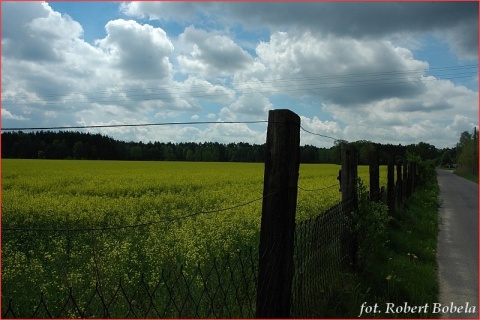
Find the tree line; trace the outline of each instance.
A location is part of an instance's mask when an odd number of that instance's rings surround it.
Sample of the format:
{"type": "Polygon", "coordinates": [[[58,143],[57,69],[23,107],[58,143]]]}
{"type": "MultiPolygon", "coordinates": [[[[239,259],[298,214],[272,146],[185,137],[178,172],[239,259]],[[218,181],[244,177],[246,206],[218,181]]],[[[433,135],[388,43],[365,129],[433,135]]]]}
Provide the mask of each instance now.
{"type": "Polygon", "coordinates": [[[479,146],[478,139],[478,131],[476,126],[471,134],[467,131],[462,132],[459,141],[456,145],[455,149],[456,153],[452,153],[452,150],[443,150],[440,160],[440,165],[448,167],[455,167],[458,172],[469,174],[478,175],[479,146]]]}
{"type": "MultiPolygon", "coordinates": [[[[231,162],[265,162],[265,144],[231,143],[205,142],[201,143],[191,142],[174,143],[170,142],[124,142],[99,134],[70,131],[48,131],[26,132],[19,131],[17,132],[5,132],[1,134],[2,143],[1,154],[3,158],[46,159],[71,159],[104,160],[186,161],[231,162]]],[[[404,159],[407,154],[415,154],[426,160],[433,160],[438,162],[446,151],[451,159],[456,159],[456,149],[444,149],[440,150],[430,144],[422,142],[405,146],[388,144],[382,144],[362,140],[351,143],[359,150],[359,164],[368,164],[370,150],[379,150],[381,164],[386,164],[390,154],[394,154],[398,159],[404,159]]],[[[331,148],[321,148],[310,145],[301,146],[301,163],[329,163],[340,164],[340,145],[342,141],[336,141],[331,148]]]]}

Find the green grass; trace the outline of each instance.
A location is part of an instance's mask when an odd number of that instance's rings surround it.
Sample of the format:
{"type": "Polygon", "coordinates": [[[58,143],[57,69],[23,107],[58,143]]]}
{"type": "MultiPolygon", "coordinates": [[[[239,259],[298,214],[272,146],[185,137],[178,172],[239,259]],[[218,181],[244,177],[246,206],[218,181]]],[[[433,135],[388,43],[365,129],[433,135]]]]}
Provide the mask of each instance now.
{"type": "MultiPolygon", "coordinates": [[[[387,297],[389,301],[399,305],[406,301],[413,306],[418,306],[427,304],[431,306],[438,301],[438,286],[436,272],[437,268],[436,255],[436,250],[438,230],[438,212],[439,204],[438,195],[439,191],[437,181],[432,181],[423,188],[417,191],[407,202],[404,209],[398,213],[390,232],[390,242],[388,248],[388,275],[392,276],[388,283],[387,297]]],[[[418,314],[413,317],[432,317],[434,314],[418,314]]]]}
{"type": "Polygon", "coordinates": [[[427,303],[432,311],[433,303],[438,302],[438,284],[436,274],[437,267],[436,256],[436,249],[438,229],[438,185],[435,180],[418,190],[408,199],[403,208],[389,223],[386,246],[379,245],[367,259],[363,270],[358,273],[345,273],[343,279],[336,284],[332,284],[330,295],[332,298],[321,316],[330,317],[337,317],[354,318],[359,317],[362,303],[366,302],[367,307],[377,304],[379,313],[363,313],[362,318],[433,318],[439,316],[431,313],[386,313],[387,303],[391,303],[395,306],[404,306],[405,302],[410,306],[423,306],[427,303]]]}
{"type": "Polygon", "coordinates": [[[465,173],[457,171],[454,171],[454,175],[455,174],[466,179],[474,182],[478,184],[479,183],[479,179],[478,175],[476,175],[469,173],[465,173]]]}

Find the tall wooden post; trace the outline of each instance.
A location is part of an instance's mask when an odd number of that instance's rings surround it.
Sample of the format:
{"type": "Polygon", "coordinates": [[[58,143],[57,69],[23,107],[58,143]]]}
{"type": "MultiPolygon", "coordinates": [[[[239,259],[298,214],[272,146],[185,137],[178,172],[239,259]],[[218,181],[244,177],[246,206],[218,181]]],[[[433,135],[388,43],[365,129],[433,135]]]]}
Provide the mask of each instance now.
{"type": "Polygon", "coordinates": [[[408,169],[407,192],[407,196],[408,198],[412,195],[413,191],[413,185],[415,172],[414,171],[414,166],[415,168],[414,162],[410,161],[408,163],[408,169]]]}
{"type": "Polygon", "coordinates": [[[374,150],[370,153],[369,165],[370,185],[370,200],[373,201],[378,201],[379,199],[379,193],[380,195],[379,188],[379,155],[378,151],[374,150]]]}
{"type": "Polygon", "coordinates": [[[390,154],[388,159],[387,178],[387,203],[389,214],[392,215],[394,214],[395,206],[395,199],[394,178],[394,158],[393,154],[390,154]]]}
{"type": "Polygon", "coordinates": [[[411,194],[413,194],[415,190],[418,183],[417,178],[417,164],[416,162],[412,162],[412,179],[411,186],[412,184],[411,190],[411,194]]]}
{"type": "Polygon", "coordinates": [[[342,194],[342,201],[344,201],[348,199],[349,195],[349,183],[348,181],[350,177],[350,168],[349,164],[350,156],[350,149],[347,143],[342,143],[340,147],[341,151],[341,159],[340,182],[340,190],[342,194]]]}
{"type": "Polygon", "coordinates": [[[402,192],[402,201],[404,201],[408,196],[408,191],[407,193],[408,185],[408,164],[407,160],[404,160],[403,163],[403,170],[402,187],[403,185],[402,192]]]}
{"type": "Polygon", "coordinates": [[[342,201],[346,201],[356,197],[357,195],[357,175],[358,153],[353,147],[345,143],[341,144],[341,171],[340,173],[341,183],[342,201]]]}
{"type": "Polygon", "coordinates": [[[354,147],[352,147],[351,154],[350,153],[351,158],[350,162],[351,168],[351,189],[352,187],[351,194],[353,198],[354,209],[358,208],[358,188],[357,184],[358,176],[358,150],[354,147]]]}
{"type": "Polygon", "coordinates": [[[402,196],[403,192],[402,190],[404,187],[402,181],[402,161],[400,160],[399,159],[396,163],[396,172],[397,170],[396,178],[397,176],[396,187],[397,191],[396,196],[396,202],[398,207],[400,207],[402,203],[402,196]]]}
{"type": "MultiPolygon", "coordinates": [[[[358,207],[357,182],[357,175],[358,153],[353,146],[343,143],[341,146],[341,168],[340,177],[342,197],[342,201],[345,205],[342,209],[346,214],[345,218],[349,221],[350,218],[348,213],[351,212],[358,207]]],[[[342,235],[340,241],[340,253],[342,257],[348,257],[347,259],[343,259],[342,264],[344,268],[357,268],[358,242],[354,233],[346,227],[349,222],[347,222],[342,231],[342,235]]]]}
{"type": "Polygon", "coordinates": [[[257,289],[256,318],[290,318],[291,293],[293,274],[294,235],[300,153],[300,117],[289,110],[274,110],[269,112],[266,147],[266,153],[264,179],[264,184],[259,253],[259,271],[257,289]]]}

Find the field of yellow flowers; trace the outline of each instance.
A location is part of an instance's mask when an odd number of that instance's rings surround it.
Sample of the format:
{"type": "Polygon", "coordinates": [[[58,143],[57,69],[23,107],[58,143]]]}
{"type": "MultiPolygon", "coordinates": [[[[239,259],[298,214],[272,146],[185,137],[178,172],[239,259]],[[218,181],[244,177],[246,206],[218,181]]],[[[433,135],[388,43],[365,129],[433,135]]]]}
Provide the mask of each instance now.
{"type": "MultiPolygon", "coordinates": [[[[143,162],[97,161],[19,160],[3,159],[2,167],[2,306],[9,296],[22,297],[19,304],[38,301],[38,292],[63,292],[70,286],[76,288],[91,288],[98,281],[117,283],[121,277],[127,286],[129,279],[137,279],[141,273],[150,274],[153,282],[165,267],[177,265],[196,265],[246,247],[258,247],[262,202],[264,165],[259,163],[143,162]]],[[[300,169],[297,211],[297,220],[307,219],[320,213],[340,200],[337,165],[302,164],[300,169]]],[[[368,184],[368,167],[359,167],[359,176],[368,184]]],[[[380,185],[386,185],[386,171],[382,168],[380,185]]]]}

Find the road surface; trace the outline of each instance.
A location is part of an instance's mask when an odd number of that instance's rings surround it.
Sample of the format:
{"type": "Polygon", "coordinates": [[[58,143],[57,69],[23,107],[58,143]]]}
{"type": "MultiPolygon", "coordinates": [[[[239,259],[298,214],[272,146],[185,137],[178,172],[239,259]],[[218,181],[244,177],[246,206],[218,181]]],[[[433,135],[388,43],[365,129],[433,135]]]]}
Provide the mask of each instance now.
{"type": "Polygon", "coordinates": [[[444,306],[448,306],[445,310],[451,312],[441,313],[444,318],[478,318],[478,254],[478,184],[457,176],[448,170],[437,170],[437,177],[440,189],[440,198],[442,202],[439,212],[439,231],[437,249],[438,272],[440,289],[439,302],[444,306]],[[464,308],[463,312],[458,313],[462,305],[464,308]],[[453,302],[457,312],[451,307],[453,302]]]}

